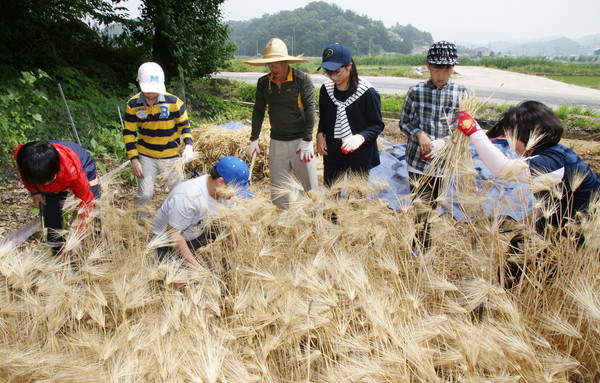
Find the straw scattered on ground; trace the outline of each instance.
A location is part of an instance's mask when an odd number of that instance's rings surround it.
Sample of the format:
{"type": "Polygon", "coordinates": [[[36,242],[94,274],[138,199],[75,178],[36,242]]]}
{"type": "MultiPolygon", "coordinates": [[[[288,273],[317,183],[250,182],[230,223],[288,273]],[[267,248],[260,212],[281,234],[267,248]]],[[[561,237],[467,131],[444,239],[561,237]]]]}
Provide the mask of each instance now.
{"type": "MultiPolygon", "coordinates": [[[[580,225],[568,225],[566,233],[548,233],[548,240],[535,233],[529,220],[509,223],[497,217],[457,223],[448,214],[431,216],[433,246],[427,253],[411,257],[415,216],[413,206],[391,211],[382,200],[362,198],[376,190],[352,178],[323,193],[291,193],[291,208],[281,212],[272,205],[264,181],[265,164],[255,164],[254,197],[220,212],[206,223],[221,229],[216,241],[196,253],[205,268],[196,272],[178,263],[156,265],[155,248],[165,239],[153,239],[131,219],[132,211],[121,204],[114,187],[104,187],[102,201],[96,212],[101,224],[90,224],[84,233],[69,232],[70,259],[53,258],[47,249],[32,242],[18,249],[0,248],[0,380],[8,382],[482,382],[596,382],[600,377],[600,304],[599,255],[600,204],[596,201],[580,225]],[[497,270],[504,265],[509,241],[516,232],[526,235],[522,256],[526,269],[522,282],[510,290],[503,289],[497,270]],[[348,197],[337,197],[337,186],[348,190],[348,197]],[[579,245],[576,233],[585,233],[585,242],[579,245]]],[[[196,150],[204,154],[193,165],[206,171],[219,156],[238,154],[247,161],[247,132],[218,134],[206,128],[206,140],[215,150],[207,150],[196,137],[196,150]]]]}

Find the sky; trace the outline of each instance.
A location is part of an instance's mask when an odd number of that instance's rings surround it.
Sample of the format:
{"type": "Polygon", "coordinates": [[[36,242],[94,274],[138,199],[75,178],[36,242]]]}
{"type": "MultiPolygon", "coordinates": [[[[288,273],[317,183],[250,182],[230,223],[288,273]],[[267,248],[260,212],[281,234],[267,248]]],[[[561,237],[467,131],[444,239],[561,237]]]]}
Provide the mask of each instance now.
{"type": "MultiPolygon", "coordinates": [[[[589,35],[600,34],[600,0],[424,0],[324,0],[324,1],[383,22],[386,28],[396,24],[405,25],[410,24],[422,31],[430,32],[434,40],[447,40],[463,45],[470,43],[484,45],[497,40],[516,41],[528,41],[550,37],[561,36],[576,39],[589,35]]],[[[301,8],[314,0],[225,0],[221,9],[225,21],[258,18],[265,14],[274,14],[281,11],[301,8]]],[[[127,0],[134,9],[140,0],[127,0]]]]}

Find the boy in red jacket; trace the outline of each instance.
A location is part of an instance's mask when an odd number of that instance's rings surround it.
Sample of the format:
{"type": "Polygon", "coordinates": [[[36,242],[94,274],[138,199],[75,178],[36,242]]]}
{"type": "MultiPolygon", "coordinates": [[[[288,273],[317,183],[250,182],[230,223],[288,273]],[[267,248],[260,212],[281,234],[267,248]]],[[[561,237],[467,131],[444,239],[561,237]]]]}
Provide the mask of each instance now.
{"type": "Polygon", "coordinates": [[[35,206],[43,209],[45,225],[48,229],[48,241],[58,244],[53,250],[59,251],[65,240],[60,232],[63,228],[62,221],[62,211],[69,189],[82,201],[80,206],[88,208],[93,207],[93,200],[99,197],[99,187],[95,162],[90,154],[84,148],[77,144],[69,141],[36,141],[18,146],[13,154],[25,188],[30,191],[35,206]]]}

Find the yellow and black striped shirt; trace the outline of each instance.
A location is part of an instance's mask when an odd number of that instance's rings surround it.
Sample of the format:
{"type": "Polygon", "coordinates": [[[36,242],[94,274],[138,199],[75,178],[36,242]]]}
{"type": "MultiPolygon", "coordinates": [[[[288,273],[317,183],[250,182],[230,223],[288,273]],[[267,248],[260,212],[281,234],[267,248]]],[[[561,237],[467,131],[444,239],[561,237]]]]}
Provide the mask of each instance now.
{"type": "Polygon", "coordinates": [[[123,137],[129,159],[136,159],[140,154],[154,158],[170,158],[178,156],[181,137],[186,145],[192,145],[191,131],[185,104],[176,96],[168,93],[160,94],[156,103],[152,106],[147,105],[142,94],[138,93],[127,102],[123,137]]]}

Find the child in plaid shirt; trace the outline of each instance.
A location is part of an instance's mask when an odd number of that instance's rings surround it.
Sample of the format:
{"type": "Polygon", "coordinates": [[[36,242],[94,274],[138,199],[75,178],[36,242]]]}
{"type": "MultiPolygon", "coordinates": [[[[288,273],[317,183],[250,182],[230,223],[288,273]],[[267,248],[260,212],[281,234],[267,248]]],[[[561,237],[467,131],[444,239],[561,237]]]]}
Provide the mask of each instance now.
{"type": "MultiPolygon", "coordinates": [[[[439,194],[439,175],[426,170],[430,162],[439,152],[448,139],[456,123],[456,114],[459,110],[459,101],[460,95],[468,91],[462,86],[448,81],[453,72],[454,65],[458,64],[458,57],[456,47],[453,43],[441,41],[432,45],[428,52],[426,65],[430,73],[430,79],[413,86],[408,90],[404,104],[400,124],[401,130],[407,134],[408,138],[406,153],[411,190],[411,194],[429,204],[432,209],[436,208],[436,200],[439,194]]],[[[426,217],[424,229],[417,234],[421,245],[426,249],[430,247],[429,229],[426,217]]]]}

